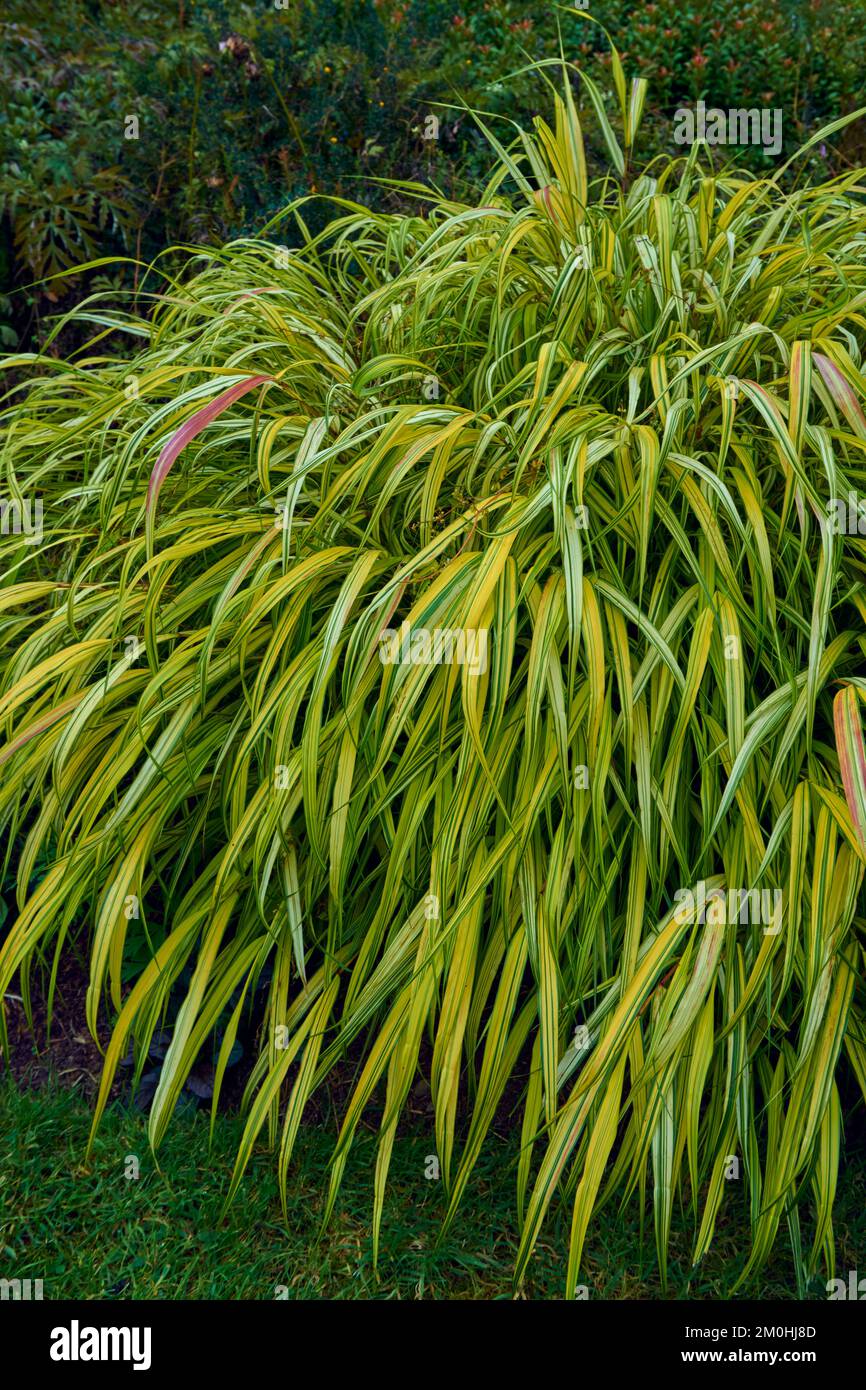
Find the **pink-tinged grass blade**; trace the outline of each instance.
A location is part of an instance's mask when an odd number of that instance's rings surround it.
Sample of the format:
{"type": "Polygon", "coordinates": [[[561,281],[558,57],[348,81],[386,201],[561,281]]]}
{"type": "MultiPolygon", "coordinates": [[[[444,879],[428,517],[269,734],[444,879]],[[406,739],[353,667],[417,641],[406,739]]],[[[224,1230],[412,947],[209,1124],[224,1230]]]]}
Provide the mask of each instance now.
{"type": "Polygon", "coordinates": [[[275,379],[267,374],[260,374],[236,383],[200,409],[177,430],[162,450],[151,474],[148,486],[146,509],[146,532],[148,557],[152,554],[153,519],[160,490],[175,460],[189,442],[226,409],[254,388],[275,379]]]}
{"type": "Polygon", "coordinates": [[[282,293],[280,286],[266,286],[252,289],[244,292],[230,304],[228,312],[230,312],[245,300],[269,293],[282,293]]]}
{"type": "Polygon", "coordinates": [[[73,710],[80,702],[83,697],[83,692],[77,692],[38,718],[22,732],[0,749],[0,766],[17,751],[33,738],[44,732],[55,723],[73,710]]]}
{"type": "Polygon", "coordinates": [[[866,860],[866,747],[859,713],[857,692],[854,686],[846,685],[834,698],[834,722],[836,743],[846,800],[862,855],[866,860]]]}
{"type": "Polygon", "coordinates": [[[813,359],[826,386],[835,404],[839,407],[852,430],[862,439],[866,439],[866,420],[854,391],[847,379],[833,362],[825,356],[816,352],[813,359]]]}

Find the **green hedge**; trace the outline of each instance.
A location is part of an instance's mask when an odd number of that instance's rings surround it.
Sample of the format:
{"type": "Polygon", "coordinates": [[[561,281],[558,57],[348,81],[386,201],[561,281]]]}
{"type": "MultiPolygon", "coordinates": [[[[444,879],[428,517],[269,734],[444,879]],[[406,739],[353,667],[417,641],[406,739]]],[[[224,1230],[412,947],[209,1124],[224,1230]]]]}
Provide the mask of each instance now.
{"type": "MultiPolygon", "coordinates": [[[[7,118],[0,140],[0,275],[7,291],[102,255],[122,253],[150,261],[166,244],[217,241],[258,229],[288,201],[311,190],[365,200],[373,178],[430,182],[458,197],[488,172],[489,148],[459,101],[524,124],[548,102],[537,73],[526,73],[527,59],[555,59],[560,47],[610,89],[609,55],[600,25],[605,25],[630,69],[648,77],[648,153],[671,146],[671,117],[682,102],[770,106],[783,109],[786,153],[800,145],[808,131],[857,106],[866,56],[862,0],[746,0],[733,16],[664,0],[635,7],[620,0],[598,0],[589,15],[527,0],[426,0],[293,0],[284,7],[230,3],[100,3],[96,0],[62,0],[42,9],[14,0],[0,29],[0,74],[6,94],[7,118]],[[424,139],[428,115],[439,118],[438,140],[424,139]],[[138,138],[130,138],[129,116],[138,118],[138,138]]],[[[66,282],[0,300],[0,342],[7,345],[39,328],[39,317],[79,286],[66,282]]],[[[815,177],[863,161],[862,128],[852,127],[837,146],[821,146],[810,158],[815,177]]],[[[740,161],[766,171],[773,165],[760,148],[738,151],[740,161]]],[[[331,215],[326,205],[311,207],[313,230],[331,215]]],[[[600,142],[589,157],[605,162],[600,142]]],[[[130,268],[114,277],[134,281],[130,268]]]]}

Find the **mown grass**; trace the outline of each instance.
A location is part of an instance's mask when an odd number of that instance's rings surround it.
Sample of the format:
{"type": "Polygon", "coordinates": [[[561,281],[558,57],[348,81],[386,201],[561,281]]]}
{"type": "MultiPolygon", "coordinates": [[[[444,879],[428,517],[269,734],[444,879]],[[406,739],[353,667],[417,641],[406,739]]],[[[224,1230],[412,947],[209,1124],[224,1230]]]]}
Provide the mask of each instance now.
{"type": "MultiPolygon", "coordinates": [[[[222,1117],[209,1155],[207,1117],[182,1107],[162,1147],[158,1169],[148,1148],[145,1116],[120,1104],[109,1106],[88,1167],[81,1166],[91,1113],[79,1096],[57,1087],[22,1092],[5,1082],[0,1087],[0,1275],[43,1279],[47,1299],[273,1299],[282,1285],[289,1299],[509,1299],[519,1236],[514,1214],[513,1171],[518,1148],[515,1138],[493,1136],[480,1158],[459,1229],[437,1245],[444,1207],[441,1185],[423,1176],[433,1139],[420,1122],[397,1138],[382,1227],[378,1280],[373,1271],[369,1167],[376,1136],[365,1132],[353,1153],[335,1218],[321,1240],[318,1233],[323,1204],[321,1173],[331,1155],[334,1135],[324,1128],[302,1128],[288,1197],[288,1225],[282,1225],[273,1159],[261,1148],[251,1161],[243,1199],[222,1216],[229,1171],[242,1126],[236,1116],[222,1117]],[[123,1176],[129,1154],[141,1161],[138,1181],[123,1176]]],[[[594,1227],[586,1252],[585,1273],[589,1299],[662,1299],[649,1218],[643,1243],[635,1204],[622,1216],[611,1210],[594,1227]]],[[[749,1253],[749,1226],[746,1206],[733,1200],[719,1219],[716,1242],[690,1283],[687,1276],[691,1226],[681,1211],[675,1215],[668,1298],[728,1299],[749,1253]]],[[[852,1153],[840,1179],[835,1226],[838,1269],[857,1268],[866,1250],[866,1180],[861,1153],[852,1153]]],[[[567,1229],[560,1211],[539,1247],[523,1295],[537,1299],[561,1298],[567,1229]]],[[[766,1299],[798,1299],[790,1247],[780,1240],[770,1264],[738,1296],[766,1299]]],[[[823,1297],[821,1281],[814,1281],[806,1296],[823,1297]]]]}

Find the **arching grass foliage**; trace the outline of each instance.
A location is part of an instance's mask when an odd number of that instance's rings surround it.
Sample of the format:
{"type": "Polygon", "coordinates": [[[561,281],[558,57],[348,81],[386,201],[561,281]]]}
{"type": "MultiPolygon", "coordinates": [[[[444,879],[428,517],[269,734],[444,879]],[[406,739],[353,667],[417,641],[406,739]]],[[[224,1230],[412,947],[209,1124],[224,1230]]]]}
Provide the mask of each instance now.
{"type": "Polygon", "coordinates": [[[424,213],[397,218],[341,203],[327,232],[287,252],[278,233],[191,256],[189,274],[141,312],[85,303],[95,339],[74,361],[20,358],[3,419],[2,490],[13,526],[0,539],[0,834],[13,899],[0,952],[0,992],[55,964],[73,935],[90,955],[87,1025],[106,1048],[98,1117],[129,1045],[142,1066],[155,1028],[173,1028],[149,1122],[158,1146],[195,1058],[217,1038],[214,1108],[239,1026],[251,1007],[263,1013],[232,1193],[260,1136],[274,1144],[284,1191],[306,1102],[334,1068],[354,1066],[330,1175],[330,1211],[356,1129],[370,1101],[379,1103],[381,1134],[373,1183],[377,1229],[394,1133],[420,1069],[432,1088],[436,1152],[452,1224],[497,1108],[507,1099],[523,1137],[514,1193],[523,1224],[519,1282],[553,1199],[574,1209],[566,1288],[574,1292],[588,1222],[608,1201],[651,1201],[662,1271],[674,1202],[694,1210],[694,1262],[708,1249],[722,1202],[748,1203],[754,1242],[745,1274],[759,1267],[786,1221],[804,1269],[832,1268],[832,1205],[844,1129],[839,1084],[866,1087],[863,968],[866,777],[863,731],[866,539],[841,525],[836,501],[866,491],[863,348],[866,295],[866,214],[859,174],[804,188],[709,171],[698,152],[641,170],[632,148],[644,92],[613,63],[622,103],[620,136],[596,104],[612,161],[609,177],[588,187],[577,111],[566,83],[550,123],[493,148],[497,166],[477,208],[417,196],[424,213]],[[440,660],[424,634],[458,635],[440,660]]]}

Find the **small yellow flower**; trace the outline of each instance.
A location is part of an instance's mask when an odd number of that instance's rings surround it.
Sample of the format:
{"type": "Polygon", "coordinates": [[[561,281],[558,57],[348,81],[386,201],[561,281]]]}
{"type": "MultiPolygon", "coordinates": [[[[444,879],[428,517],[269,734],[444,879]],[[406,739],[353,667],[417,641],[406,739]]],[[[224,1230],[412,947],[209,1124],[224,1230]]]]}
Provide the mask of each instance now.
{"type": "Polygon", "coordinates": [[[380,107],[384,107],[384,101],[380,100],[378,104],[380,107]]]}
{"type": "Polygon", "coordinates": [[[333,136],[331,137],[330,138],[330,143],[337,143],[337,137],[333,136]]]}
{"type": "Polygon", "coordinates": [[[324,68],[324,72],[327,73],[331,73],[331,67],[327,65],[324,68]]]}

